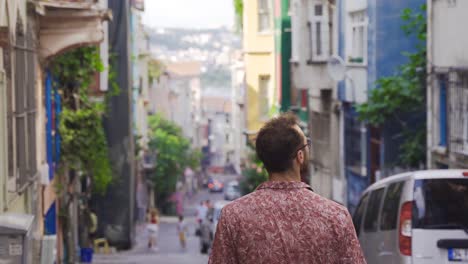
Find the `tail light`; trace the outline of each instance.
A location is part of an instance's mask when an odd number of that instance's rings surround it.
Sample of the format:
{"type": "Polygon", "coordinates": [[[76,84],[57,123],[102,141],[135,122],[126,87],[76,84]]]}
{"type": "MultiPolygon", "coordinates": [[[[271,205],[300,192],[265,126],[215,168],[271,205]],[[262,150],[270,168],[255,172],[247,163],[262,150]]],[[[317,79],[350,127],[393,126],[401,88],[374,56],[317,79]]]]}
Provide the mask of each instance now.
{"type": "Polygon", "coordinates": [[[464,172],[461,174],[465,177],[468,177],[468,172],[464,172]]]}
{"type": "Polygon", "coordinates": [[[400,251],[402,255],[411,256],[412,252],[411,251],[411,246],[412,224],[412,202],[405,202],[402,206],[401,213],[400,211],[399,232],[399,245],[400,251]]]}
{"type": "Polygon", "coordinates": [[[213,183],[209,183],[211,184],[208,184],[209,189],[212,189],[214,187],[213,183]]]}

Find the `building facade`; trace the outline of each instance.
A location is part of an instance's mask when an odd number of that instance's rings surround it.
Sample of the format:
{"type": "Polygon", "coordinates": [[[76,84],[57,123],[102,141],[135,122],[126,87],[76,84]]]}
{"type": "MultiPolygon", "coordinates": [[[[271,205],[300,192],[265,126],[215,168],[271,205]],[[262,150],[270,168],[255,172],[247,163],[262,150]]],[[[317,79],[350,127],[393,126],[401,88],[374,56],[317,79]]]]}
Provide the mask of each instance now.
{"type": "Polygon", "coordinates": [[[200,110],[201,90],[200,83],[201,65],[197,62],[179,62],[175,63],[171,63],[167,65],[167,71],[169,75],[168,83],[169,87],[169,119],[182,128],[183,134],[193,145],[199,145],[196,133],[197,121],[200,115],[200,110]]]}
{"type": "Polygon", "coordinates": [[[232,139],[233,148],[232,162],[237,173],[241,173],[241,168],[244,163],[245,165],[247,151],[246,138],[245,131],[246,133],[246,95],[245,70],[242,58],[238,58],[234,63],[231,69],[232,85],[231,89],[232,95],[232,111],[230,123],[233,138],[232,139]]]}
{"type": "MultiPolygon", "coordinates": [[[[104,36],[102,21],[110,16],[107,10],[100,5],[103,1],[91,4],[86,1],[9,1],[0,1],[0,83],[2,105],[0,109],[0,141],[5,143],[0,146],[0,210],[1,214],[16,213],[35,216],[30,232],[33,241],[32,248],[24,251],[28,256],[28,263],[50,263],[54,260],[48,258],[40,259],[39,250],[52,253],[56,249],[58,261],[63,254],[60,241],[61,235],[57,226],[60,222],[57,216],[54,176],[56,161],[50,157],[58,149],[57,145],[52,145],[53,134],[56,129],[56,118],[52,114],[58,114],[60,102],[59,96],[53,93],[53,89],[46,69],[47,61],[64,52],[83,45],[95,45],[100,43],[104,36]],[[50,241],[48,236],[54,237],[50,241]]],[[[73,212],[72,217],[78,216],[73,212]]]]}
{"type": "Polygon", "coordinates": [[[292,29],[292,47],[291,70],[293,89],[293,103],[303,111],[308,111],[309,134],[312,140],[311,153],[311,184],[317,192],[326,197],[341,203],[344,203],[343,190],[344,181],[340,169],[340,114],[335,82],[329,76],[327,70],[327,62],[331,55],[337,53],[337,11],[335,1],[323,0],[310,1],[298,0],[291,0],[292,29]]]}
{"type": "Polygon", "coordinates": [[[260,129],[261,125],[271,117],[271,114],[279,109],[279,93],[277,83],[278,79],[276,69],[275,43],[274,24],[274,0],[268,0],[250,1],[244,0],[243,29],[243,46],[246,78],[247,110],[247,134],[254,134],[260,129]]]}
{"type": "Polygon", "coordinates": [[[468,38],[464,32],[462,25],[468,21],[466,14],[468,3],[464,1],[439,1],[427,0],[428,38],[427,51],[428,61],[427,118],[428,122],[427,129],[428,150],[427,155],[429,168],[468,168],[468,52],[466,48],[468,44],[468,38]]]}
{"type": "Polygon", "coordinates": [[[356,110],[352,104],[366,102],[369,91],[376,88],[376,82],[379,78],[395,74],[399,66],[408,61],[403,52],[412,52],[416,50],[417,39],[408,37],[402,29],[403,22],[401,15],[405,9],[419,10],[425,1],[418,0],[410,1],[354,0],[348,1],[340,0],[336,2],[339,10],[339,39],[338,50],[347,67],[347,78],[338,85],[338,97],[342,104],[343,146],[344,162],[344,173],[346,180],[347,205],[352,212],[360,197],[361,192],[370,184],[381,178],[391,175],[394,171],[393,164],[398,160],[399,148],[402,142],[395,139],[399,129],[393,124],[385,124],[380,128],[368,127],[358,120],[356,110]]]}

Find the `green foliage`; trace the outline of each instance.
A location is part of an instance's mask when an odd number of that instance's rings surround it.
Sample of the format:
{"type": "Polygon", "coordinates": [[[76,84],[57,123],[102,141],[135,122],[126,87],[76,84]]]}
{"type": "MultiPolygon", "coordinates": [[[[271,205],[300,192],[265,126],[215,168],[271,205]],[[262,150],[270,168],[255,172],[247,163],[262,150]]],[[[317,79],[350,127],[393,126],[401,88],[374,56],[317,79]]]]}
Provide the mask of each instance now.
{"type": "Polygon", "coordinates": [[[234,10],[235,10],[237,26],[240,32],[241,29],[242,31],[243,25],[243,14],[244,6],[243,1],[245,0],[233,0],[234,10]]]}
{"type": "Polygon", "coordinates": [[[151,84],[160,77],[160,76],[163,72],[164,68],[164,66],[162,62],[158,60],[150,60],[148,65],[148,69],[149,83],[151,84]]]}
{"type": "Polygon", "coordinates": [[[61,148],[63,161],[72,169],[79,171],[85,171],[93,178],[93,190],[99,193],[103,193],[108,185],[112,180],[112,173],[108,155],[108,147],[102,124],[102,105],[97,104],[88,108],[84,108],[74,111],[66,107],[61,114],[59,131],[62,139],[62,143],[61,148]]]}
{"type": "MultiPolygon", "coordinates": [[[[65,167],[83,172],[92,179],[93,192],[104,193],[107,187],[112,180],[112,172],[109,159],[108,151],[108,147],[102,122],[102,118],[106,109],[106,104],[90,100],[89,88],[93,81],[94,76],[96,72],[101,72],[105,69],[100,57],[99,50],[95,47],[81,47],[63,54],[54,59],[50,65],[51,71],[60,90],[63,98],[63,108],[60,118],[60,124],[58,130],[62,138],[61,150],[62,156],[62,162],[65,167]]],[[[109,80],[111,89],[107,95],[108,97],[116,95],[119,91],[116,81],[116,74],[112,66],[109,70],[109,80]]]]}
{"type": "MultiPolygon", "coordinates": [[[[240,187],[243,193],[246,194],[253,192],[260,184],[268,180],[268,173],[264,167],[262,163],[254,151],[253,150],[249,157],[249,163],[246,168],[242,171],[243,179],[240,183],[240,187]]],[[[253,145],[249,145],[252,151],[253,149],[253,145]]]]}
{"type": "Polygon", "coordinates": [[[412,166],[416,166],[424,162],[425,130],[425,125],[416,132],[403,117],[424,111],[426,106],[425,100],[426,78],[426,67],[427,63],[426,58],[426,19],[423,13],[425,12],[427,6],[423,5],[419,12],[415,12],[410,9],[404,9],[401,19],[406,23],[402,26],[402,30],[410,37],[414,35],[419,42],[416,47],[416,51],[412,53],[407,52],[403,54],[408,58],[408,62],[400,66],[398,71],[395,75],[378,79],[376,83],[376,87],[370,92],[368,102],[357,106],[357,110],[360,120],[365,121],[374,126],[380,126],[390,121],[396,121],[401,125],[405,141],[401,147],[402,153],[400,158],[403,165],[412,166]]]}
{"type": "Polygon", "coordinates": [[[154,184],[156,193],[163,199],[167,198],[170,194],[176,191],[176,184],[179,178],[183,173],[186,167],[190,167],[193,169],[197,169],[200,164],[201,156],[201,152],[198,150],[192,150],[190,147],[190,142],[183,136],[181,128],[170,121],[165,119],[161,115],[157,114],[149,117],[149,125],[150,129],[149,136],[150,137],[149,146],[150,150],[157,153],[157,158],[156,169],[151,179],[154,184]]]}

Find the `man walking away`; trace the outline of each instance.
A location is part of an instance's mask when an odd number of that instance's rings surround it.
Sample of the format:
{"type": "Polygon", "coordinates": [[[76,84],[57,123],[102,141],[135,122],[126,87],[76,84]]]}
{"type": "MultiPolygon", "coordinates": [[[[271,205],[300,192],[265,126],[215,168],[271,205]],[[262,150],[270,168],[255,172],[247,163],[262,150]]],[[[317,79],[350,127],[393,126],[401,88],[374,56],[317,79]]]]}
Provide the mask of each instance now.
{"type": "Polygon", "coordinates": [[[260,131],[256,140],[256,152],[269,174],[269,181],[262,184],[252,193],[234,201],[223,208],[216,232],[209,264],[276,264],[283,263],[297,264],[301,263],[334,264],[366,264],[351,218],[346,208],[313,192],[310,186],[305,183],[301,182],[301,175],[308,174],[310,140],[306,138],[298,125],[298,121],[294,115],[287,113],[271,120],[260,131]]]}

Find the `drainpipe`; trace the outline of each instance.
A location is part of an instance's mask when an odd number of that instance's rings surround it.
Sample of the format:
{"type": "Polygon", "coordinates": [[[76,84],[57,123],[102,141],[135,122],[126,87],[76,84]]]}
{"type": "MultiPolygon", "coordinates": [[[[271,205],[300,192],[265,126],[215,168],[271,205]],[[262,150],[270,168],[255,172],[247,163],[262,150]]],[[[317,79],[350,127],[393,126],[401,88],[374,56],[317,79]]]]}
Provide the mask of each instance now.
{"type": "Polygon", "coordinates": [[[433,26],[433,0],[428,0],[427,3],[427,92],[427,119],[426,123],[427,127],[427,147],[426,151],[427,155],[427,167],[428,169],[432,168],[432,154],[431,150],[433,141],[432,126],[433,101],[432,90],[432,83],[431,78],[432,80],[433,51],[432,38],[433,32],[432,34],[433,26]]]}

